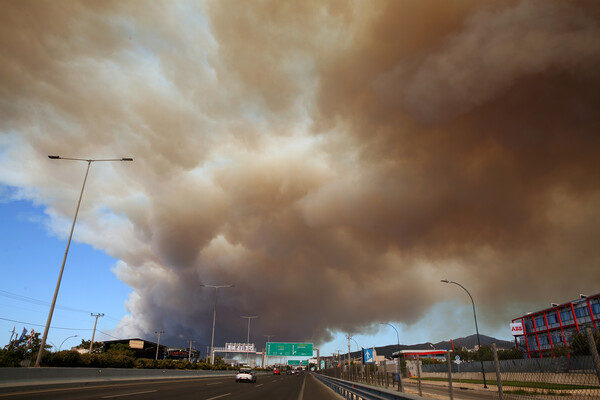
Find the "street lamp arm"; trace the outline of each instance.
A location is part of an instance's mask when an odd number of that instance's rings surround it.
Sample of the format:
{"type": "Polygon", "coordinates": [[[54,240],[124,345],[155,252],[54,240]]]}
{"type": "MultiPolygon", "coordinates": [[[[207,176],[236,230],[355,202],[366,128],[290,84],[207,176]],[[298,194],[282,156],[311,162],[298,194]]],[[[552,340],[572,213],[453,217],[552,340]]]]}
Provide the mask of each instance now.
{"type": "Polygon", "coordinates": [[[69,339],[69,338],[78,337],[78,335],[74,335],[70,336],[64,339],[58,349],[59,353],[61,349],[61,348],[65,341],[69,339]]]}
{"type": "Polygon", "coordinates": [[[64,157],[56,155],[48,155],[49,160],[50,159],[70,160],[79,161],[92,162],[101,161],[133,161],[133,158],[129,157],[118,158],[106,159],[84,159],[80,158],[64,157]]]}
{"type": "Polygon", "coordinates": [[[397,335],[397,342],[399,347],[399,334],[397,329],[390,323],[382,323],[384,322],[380,323],[380,324],[384,324],[389,326],[393,328],[395,331],[397,335]]]}
{"type": "Polygon", "coordinates": [[[457,282],[446,280],[448,279],[444,279],[440,282],[454,284],[462,288],[468,295],[472,303],[476,333],[479,349],[479,353],[482,372],[484,385],[484,388],[487,388],[485,373],[481,352],[481,346],[480,337],[478,329],[477,319],[476,315],[475,304],[473,298],[468,290],[464,286],[457,282]]]}

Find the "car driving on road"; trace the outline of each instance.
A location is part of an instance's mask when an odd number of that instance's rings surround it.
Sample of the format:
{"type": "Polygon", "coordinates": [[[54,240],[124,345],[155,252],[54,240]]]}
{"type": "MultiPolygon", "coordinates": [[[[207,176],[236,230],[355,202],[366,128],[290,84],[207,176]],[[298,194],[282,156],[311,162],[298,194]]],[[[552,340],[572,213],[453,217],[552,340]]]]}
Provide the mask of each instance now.
{"type": "Polygon", "coordinates": [[[254,383],[256,382],[256,376],[255,371],[250,368],[240,368],[237,374],[236,375],[236,382],[247,381],[254,383]]]}

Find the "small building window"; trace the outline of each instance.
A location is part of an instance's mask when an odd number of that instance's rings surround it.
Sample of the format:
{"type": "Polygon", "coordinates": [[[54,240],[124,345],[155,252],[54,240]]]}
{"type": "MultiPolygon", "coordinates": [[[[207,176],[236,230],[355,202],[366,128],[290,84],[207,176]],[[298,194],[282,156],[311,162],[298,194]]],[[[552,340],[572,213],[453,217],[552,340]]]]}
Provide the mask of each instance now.
{"type": "Polygon", "coordinates": [[[535,323],[538,330],[546,328],[545,327],[545,321],[543,316],[538,316],[540,317],[535,318],[535,323]]]}
{"type": "Polygon", "coordinates": [[[575,314],[577,318],[581,318],[585,317],[589,315],[589,312],[587,307],[580,307],[575,309],[575,314]]]}
{"type": "Polygon", "coordinates": [[[561,319],[563,323],[573,320],[573,318],[572,313],[570,309],[566,309],[560,312],[561,319]]]}

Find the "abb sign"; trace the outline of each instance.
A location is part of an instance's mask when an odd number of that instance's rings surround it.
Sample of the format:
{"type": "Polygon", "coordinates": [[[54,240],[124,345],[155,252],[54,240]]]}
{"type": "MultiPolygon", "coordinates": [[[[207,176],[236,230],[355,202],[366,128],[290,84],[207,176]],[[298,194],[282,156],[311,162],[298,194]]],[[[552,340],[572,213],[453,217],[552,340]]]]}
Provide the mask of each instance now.
{"type": "Polygon", "coordinates": [[[522,323],[518,322],[520,323],[511,323],[510,326],[512,335],[515,336],[523,335],[524,333],[522,323]]]}

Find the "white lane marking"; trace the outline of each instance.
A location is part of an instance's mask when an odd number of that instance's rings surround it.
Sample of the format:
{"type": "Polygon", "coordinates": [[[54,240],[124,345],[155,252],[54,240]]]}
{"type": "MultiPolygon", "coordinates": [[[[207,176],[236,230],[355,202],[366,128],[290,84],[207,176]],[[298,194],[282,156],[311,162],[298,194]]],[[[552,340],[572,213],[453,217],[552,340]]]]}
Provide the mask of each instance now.
{"type": "Polygon", "coordinates": [[[228,393],[226,394],[214,397],[207,399],[205,400],[212,400],[224,397],[231,395],[231,393],[228,393]]]}
{"type": "Polygon", "coordinates": [[[222,384],[224,382],[217,382],[215,383],[211,383],[207,384],[207,386],[212,385],[222,384]]]}
{"type": "Polygon", "coordinates": [[[259,384],[254,387],[259,387],[265,385],[263,384],[259,384]]]}
{"type": "Polygon", "coordinates": [[[299,392],[298,400],[303,400],[303,395],[305,387],[306,380],[304,377],[303,382],[300,393],[299,392]]]}
{"type": "Polygon", "coordinates": [[[144,394],[148,393],[157,392],[157,390],[149,390],[151,391],[146,391],[131,393],[124,394],[112,395],[101,397],[104,399],[109,399],[127,396],[131,396],[140,394],[144,394]]]}

